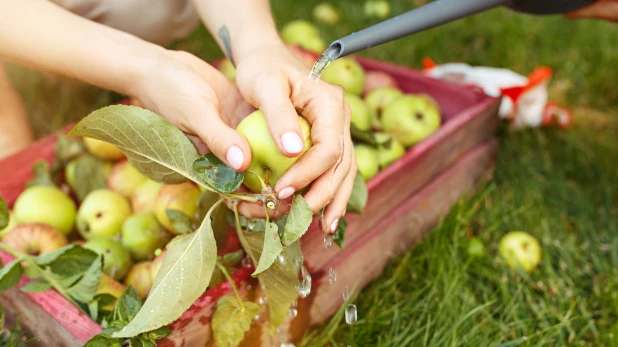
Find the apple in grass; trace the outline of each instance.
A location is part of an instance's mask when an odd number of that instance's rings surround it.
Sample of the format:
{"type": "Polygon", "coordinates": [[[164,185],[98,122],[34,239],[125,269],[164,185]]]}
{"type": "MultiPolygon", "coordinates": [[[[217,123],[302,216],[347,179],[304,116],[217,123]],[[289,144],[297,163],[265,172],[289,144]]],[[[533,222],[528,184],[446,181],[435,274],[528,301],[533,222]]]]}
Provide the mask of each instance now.
{"type": "Polygon", "coordinates": [[[84,137],[83,140],[85,146],[89,153],[97,157],[105,160],[116,161],[121,160],[126,158],[123,152],[116,146],[110,143],[100,140],[93,138],[88,137],[84,137]]]}
{"type": "Polygon", "coordinates": [[[77,217],[77,227],[80,234],[84,239],[89,240],[95,238],[114,238],[120,233],[124,222],[131,214],[131,208],[128,199],[116,192],[106,189],[99,189],[91,192],[86,196],[79,209],[77,217]]]}
{"type": "Polygon", "coordinates": [[[390,75],[384,72],[378,71],[366,71],[365,76],[363,92],[362,94],[365,96],[372,92],[373,90],[383,88],[388,88],[399,89],[398,85],[395,79],[390,75]]]}
{"type": "Polygon", "coordinates": [[[13,216],[17,223],[41,223],[49,225],[66,235],[72,231],[75,223],[76,209],[76,204],[70,197],[61,190],[55,187],[44,185],[37,185],[26,189],[20,194],[15,202],[13,210],[13,216]]]}
{"type": "Polygon", "coordinates": [[[384,0],[379,0],[375,1],[371,0],[365,2],[364,7],[364,12],[365,16],[370,17],[375,17],[379,19],[384,19],[389,16],[390,12],[390,5],[388,1],[384,0]]]}
{"type": "Polygon", "coordinates": [[[117,280],[122,280],[126,275],[133,264],[129,251],[124,248],[121,243],[111,239],[105,238],[95,238],[86,242],[83,247],[103,256],[103,272],[108,275],[117,280]]]}
{"type": "Polygon", "coordinates": [[[280,32],[282,40],[286,43],[291,44],[296,44],[305,49],[320,54],[328,47],[322,38],[318,28],[311,23],[305,20],[294,20],[284,25],[284,26],[280,32]]]}
{"type": "Polygon", "coordinates": [[[508,266],[514,269],[518,269],[520,266],[525,272],[530,272],[536,268],[540,263],[542,254],[542,250],[538,240],[529,234],[522,231],[512,231],[501,238],[499,245],[499,253],[506,262],[508,266]]]}
{"type": "Polygon", "coordinates": [[[355,148],[355,153],[358,169],[365,181],[369,180],[376,175],[379,171],[379,159],[378,152],[376,148],[372,146],[364,144],[357,144],[353,147],[355,148]]]}
{"type": "Polygon", "coordinates": [[[407,148],[419,142],[434,133],[441,126],[441,114],[439,106],[435,100],[429,96],[422,94],[415,95],[411,94],[407,94],[398,98],[385,107],[381,115],[381,122],[383,131],[389,133],[402,144],[407,148]]]}
{"type": "Polygon", "coordinates": [[[152,180],[148,178],[145,182],[141,183],[133,193],[131,197],[131,205],[133,212],[152,212],[154,209],[156,198],[163,184],[152,180]]]}
{"type": "Polygon", "coordinates": [[[377,120],[373,112],[368,106],[359,96],[352,94],[348,93],[344,93],[344,98],[345,102],[349,105],[351,112],[351,122],[360,130],[365,131],[369,131],[374,124],[377,120]]]}
{"type": "Polygon", "coordinates": [[[266,173],[269,172],[267,183],[274,187],[279,179],[286,173],[288,169],[300,159],[304,153],[306,153],[312,145],[310,130],[311,126],[302,116],[298,116],[304,142],[304,149],[300,156],[292,157],[288,157],[281,153],[275,143],[269,131],[265,117],[262,111],[258,110],[252,113],[243,119],[237,127],[236,130],[247,139],[252,151],[252,160],[247,172],[245,172],[243,184],[250,190],[257,193],[262,192],[262,181],[266,181],[266,173]]]}
{"type": "Polygon", "coordinates": [[[32,256],[36,256],[52,252],[67,245],[68,241],[66,237],[63,233],[49,225],[40,223],[17,224],[8,234],[3,237],[2,242],[14,249],[18,251],[32,256]]]}
{"type": "Polygon", "coordinates": [[[146,182],[149,178],[140,173],[127,159],[114,164],[114,166],[107,178],[106,183],[110,190],[114,191],[128,198],[130,198],[135,191],[142,183],[146,182]]]}
{"type": "Polygon", "coordinates": [[[360,96],[363,90],[365,74],[364,70],[360,64],[351,58],[340,58],[333,61],[326,67],[322,73],[321,78],[323,81],[340,86],[348,93],[360,96]]]}
{"type": "Polygon", "coordinates": [[[329,3],[322,3],[315,6],[312,12],[314,18],[318,21],[325,24],[333,25],[339,22],[339,15],[338,11],[334,7],[334,6],[329,3]]]}
{"type": "Polygon", "coordinates": [[[133,259],[137,261],[148,260],[154,258],[154,254],[156,250],[164,247],[170,241],[172,237],[163,227],[158,221],[156,217],[153,213],[146,212],[142,212],[131,215],[124,223],[122,227],[122,244],[130,253],[133,259]]]}
{"type": "Polygon", "coordinates": [[[179,184],[166,184],[161,187],[157,195],[153,211],[159,223],[165,227],[170,232],[175,235],[180,234],[180,231],[175,229],[167,215],[166,210],[169,209],[180,211],[186,215],[193,221],[195,218],[198,206],[198,200],[201,192],[197,185],[192,182],[186,182],[179,184]]]}
{"type": "Polygon", "coordinates": [[[132,285],[138,294],[142,299],[146,298],[153,284],[153,280],[151,275],[152,269],[152,261],[142,261],[132,266],[123,282],[127,286],[132,285]]]}

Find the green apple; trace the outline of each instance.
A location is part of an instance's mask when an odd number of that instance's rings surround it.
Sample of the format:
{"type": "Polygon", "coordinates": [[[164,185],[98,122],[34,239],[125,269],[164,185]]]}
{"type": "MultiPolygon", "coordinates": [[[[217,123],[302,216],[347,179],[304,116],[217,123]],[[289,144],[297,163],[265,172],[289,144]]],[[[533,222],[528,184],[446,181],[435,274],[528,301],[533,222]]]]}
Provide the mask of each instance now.
{"type": "Polygon", "coordinates": [[[153,283],[151,273],[152,265],[152,261],[142,261],[132,266],[124,281],[125,286],[133,286],[138,294],[142,299],[146,298],[151,288],[153,283]]]}
{"type": "Polygon", "coordinates": [[[338,23],[339,19],[339,14],[337,10],[329,3],[322,3],[314,7],[312,14],[315,19],[320,22],[331,25],[338,23]]]}
{"type": "MultiPolygon", "coordinates": [[[[102,274],[99,287],[96,292],[95,295],[103,294],[107,294],[113,296],[114,298],[119,299],[125,291],[127,287],[106,274],[102,274]]],[[[115,302],[113,303],[102,307],[103,310],[110,311],[114,310],[115,302]]]]}
{"type": "Polygon", "coordinates": [[[360,64],[351,58],[347,58],[343,57],[335,60],[330,63],[322,73],[321,78],[323,81],[340,86],[348,93],[361,96],[364,86],[364,70],[360,64]]]}
{"type": "Polygon", "coordinates": [[[289,168],[301,158],[303,154],[307,152],[312,145],[309,123],[302,117],[298,116],[304,141],[304,149],[301,155],[290,158],[281,153],[271,137],[264,115],[261,111],[257,110],[252,113],[242,120],[236,129],[239,133],[245,137],[251,147],[252,155],[252,160],[248,170],[244,175],[244,185],[249,189],[258,193],[262,191],[262,184],[260,179],[265,180],[267,169],[270,173],[269,178],[269,184],[274,187],[279,179],[286,173],[289,168]]]}
{"type": "Polygon", "coordinates": [[[380,71],[366,71],[364,84],[363,95],[366,96],[371,92],[376,89],[381,88],[390,88],[399,89],[398,84],[394,77],[387,73],[380,71]]]}
{"type": "Polygon", "coordinates": [[[229,59],[225,58],[224,58],[218,66],[217,69],[226,77],[235,84],[236,84],[236,69],[229,59]]]}
{"type": "Polygon", "coordinates": [[[167,184],[162,186],[157,195],[154,208],[154,213],[158,221],[170,232],[175,235],[180,234],[180,231],[176,230],[173,226],[167,215],[166,210],[169,209],[177,210],[184,213],[193,220],[194,220],[197,211],[200,192],[199,188],[192,182],[186,182],[179,184],[167,184]]]}
{"type": "Polygon", "coordinates": [[[438,104],[431,97],[422,94],[418,95],[407,94],[395,100],[383,109],[381,118],[382,128],[384,131],[390,134],[406,147],[410,147],[434,133],[441,126],[441,113],[438,104]]]}
{"type": "Polygon", "coordinates": [[[28,188],[20,194],[14,204],[13,213],[17,223],[41,223],[50,225],[64,234],[67,235],[72,231],[75,223],[76,205],[74,201],[61,190],[55,187],[44,185],[38,185],[28,188]]]}
{"type": "Polygon", "coordinates": [[[18,251],[29,255],[36,256],[52,252],[67,245],[68,241],[65,235],[61,232],[49,225],[40,223],[27,223],[25,224],[19,224],[12,229],[2,240],[3,243],[18,251]]]}
{"type": "Polygon", "coordinates": [[[103,272],[108,275],[117,280],[122,280],[126,275],[133,264],[130,254],[120,243],[114,240],[106,238],[95,238],[88,241],[84,244],[84,248],[91,250],[94,252],[103,256],[103,272]]]}
{"type": "Polygon", "coordinates": [[[376,175],[379,171],[379,160],[378,153],[377,149],[372,146],[364,144],[358,144],[354,146],[355,148],[355,153],[358,169],[365,181],[367,181],[376,175]]]}
{"type": "Polygon", "coordinates": [[[366,95],[365,101],[369,108],[376,113],[379,119],[385,107],[389,105],[394,101],[403,96],[403,92],[401,90],[394,88],[387,87],[385,88],[378,88],[373,90],[366,95]]]}
{"type": "Polygon", "coordinates": [[[499,244],[499,252],[502,257],[511,268],[516,269],[520,267],[526,272],[530,272],[536,268],[540,264],[542,253],[541,247],[538,241],[531,235],[521,231],[513,231],[502,237],[499,244]]]}
{"type": "Polygon", "coordinates": [[[116,146],[110,143],[100,140],[93,138],[88,137],[84,137],[83,140],[85,146],[89,153],[95,156],[105,160],[116,161],[121,160],[126,158],[123,152],[116,146]]]}
{"type": "Polygon", "coordinates": [[[130,198],[134,192],[142,183],[146,182],[149,178],[140,173],[128,160],[123,160],[115,164],[106,181],[108,188],[128,198],[130,198]]]}
{"type": "Polygon", "coordinates": [[[77,227],[80,234],[84,239],[89,240],[93,238],[113,238],[119,234],[125,221],[131,213],[131,208],[128,199],[116,192],[106,189],[99,189],[91,192],[86,196],[79,209],[77,217],[77,227]]]}
{"type": "Polygon", "coordinates": [[[479,258],[485,256],[486,252],[485,250],[485,246],[482,241],[478,238],[477,237],[473,237],[473,238],[469,240],[467,251],[468,255],[473,258],[479,258]]]}
{"type": "Polygon", "coordinates": [[[375,133],[375,137],[377,141],[381,144],[385,143],[390,140],[390,147],[380,145],[377,149],[378,153],[378,160],[380,168],[385,168],[387,167],[400,158],[406,153],[404,146],[391,136],[385,133],[375,133]]]}
{"type": "Polygon", "coordinates": [[[364,5],[364,12],[367,17],[376,17],[380,19],[384,19],[389,16],[390,12],[390,5],[388,1],[382,0],[377,1],[366,1],[364,5]]]}
{"type": "Polygon", "coordinates": [[[316,26],[309,22],[304,20],[295,20],[286,24],[281,31],[281,38],[285,43],[296,44],[303,48],[314,52],[320,54],[328,47],[321,37],[319,30],[316,26]]]}
{"type": "Polygon", "coordinates": [[[137,188],[133,193],[131,197],[131,204],[133,212],[150,212],[154,210],[156,198],[163,184],[152,180],[148,179],[137,187],[137,188]]]}
{"type": "Polygon", "coordinates": [[[171,239],[171,235],[162,227],[153,213],[147,212],[143,212],[134,214],[127,218],[122,227],[122,244],[131,254],[135,261],[148,260],[154,258],[154,252],[158,249],[163,248],[171,239]]]}
{"type": "Polygon", "coordinates": [[[166,252],[166,250],[164,250],[157,256],[156,256],[152,263],[151,270],[151,278],[153,285],[154,283],[157,275],[163,263],[166,252]]]}
{"type": "Polygon", "coordinates": [[[360,130],[365,131],[369,131],[375,121],[374,113],[372,111],[368,106],[359,96],[352,94],[348,93],[344,93],[344,98],[345,102],[349,105],[351,112],[351,122],[360,130]]]}

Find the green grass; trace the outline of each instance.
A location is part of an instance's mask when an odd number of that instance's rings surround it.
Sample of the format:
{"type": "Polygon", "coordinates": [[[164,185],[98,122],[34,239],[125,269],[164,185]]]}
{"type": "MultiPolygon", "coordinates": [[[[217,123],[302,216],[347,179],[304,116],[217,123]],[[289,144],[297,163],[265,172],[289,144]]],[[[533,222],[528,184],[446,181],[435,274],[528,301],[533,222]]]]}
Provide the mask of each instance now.
{"type": "MultiPolygon", "coordinates": [[[[343,322],[340,315],[311,335],[305,345],[358,346],[560,346],[566,345],[614,346],[618,327],[618,158],[618,88],[616,69],[618,62],[618,25],[591,21],[572,22],[560,17],[538,18],[516,14],[505,10],[495,10],[365,51],[359,54],[418,68],[423,56],[430,56],[438,62],[461,61],[477,65],[507,67],[526,75],[539,64],[553,67],[552,98],[575,108],[575,126],[569,130],[541,129],[515,133],[501,132],[497,167],[493,179],[474,196],[462,201],[421,244],[391,263],[380,277],[355,297],[360,319],[352,329],[343,322]],[[539,238],[543,248],[543,261],[539,269],[527,276],[508,269],[497,254],[497,244],[501,236],[512,230],[523,230],[539,238]],[[488,247],[488,256],[480,260],[470,260],[465,252],[469,235],[478,235],[488,247]]],[[[78,120],[92,110],[119,99],[118,95],[62,80],[44,80],[39,74],[13,67],[11,74],[24,97],[38,136],[47,134],[70,121],[78,120]]],[[[328,41],[375,23],[362,18],[362,1],[336,1],[342,12],[342,23],[335,27],[320,26],[328,41]]],[[[200,28],[192,36],[175,45],[208,60],[220,57],[221,53],[204,29],[200,28]]],[[[308,18],[311,8],[319,1],[272,1],[279,26],[295,17],[308,18]]],[[[412,1],[391,1],[394,13],[400,13],[411,7],[412,1]]]]}

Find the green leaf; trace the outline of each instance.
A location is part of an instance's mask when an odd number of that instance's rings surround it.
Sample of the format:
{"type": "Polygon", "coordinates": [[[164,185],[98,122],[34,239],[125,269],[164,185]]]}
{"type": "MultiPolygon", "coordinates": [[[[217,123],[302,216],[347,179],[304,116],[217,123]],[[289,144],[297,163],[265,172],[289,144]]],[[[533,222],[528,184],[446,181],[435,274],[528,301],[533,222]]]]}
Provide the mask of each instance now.
{"type": "Polygon", "coordinates": [[[20,259],[16,259],[5,265],[0,271],[0,291],[4,291],[15,286],[21,278],[23,274],[23,269],[20,263],[21,261],[20,259]]]}
{"type": "Polygon", "coordinates": [[[222,264],[225,266],[235,266],[239,264],[242,260],[244,256],[244,252],[241,248],[240,250],[233,252],[225,254],[222,258],[222,264]]]}
{"type": "Polygon", "coordinates": [[[252,302],[243,302],[242,307],[237,300],[230,296],[223,296],[217,302],[217,307],[212,319],[211,325],[216,344],[220,347],[234,347],[240,344],[243,339],[246,332],[250,329],[252,320],[260,311],[260,307],[256,304],[252,302]]]}
{"type": "Polygon", "coordinates": [[[292,244],[302,237],[308,229],[312,221],[313,214],[308,204],[300,194],[295,194],[285,226],[283,233],[282,240],[285,245],[288,246],[292,244]]]}
{"type": "Polygon", "coordinates": [[[192,220],[188,215],[181,211],[173,209],[166,209],[165,211],[167,216],[172,224],[172,225],[179,233],[184,234],[189,234],[193,232],[192,227],[191,229],[192,224],[192,220]]]}
{"type": "Polygon", "coordinates": [[[117,299],[112,295],[105,293],[101,293],[103,294],[97,294],[94,298],[93,300],[96,300],[99,304],[101,306],[107,306],[113,304],[117,299]]]}
{"type": "Polygon", "coordinates": [[[63,163],[66,163],[84,153],[87,153],[84,145],[81,139],[66,137],[60,132],[54,149],[55,155],[55,159],[63,163]]]}
{"type": "Polygon", "coordinates": [[[75,244],[71,244],[52,252],[34,258],[34,261],[41,266],[48,266],[53,273],[62,276],[73,276],[77,274],[81,274],[87,271],[98,256],[98,254],[90,250],[75,244]]]}
{"type": "Polygon", "coordinates": [[[103,262],[103,258],[100,254],[92,263],[88,269],[78,281],[65,291],[67,294],[77,301],[84,303],[90,302],[93,298],[100,285],[100,279],[102,275],[103,262]]]}
{"type": "Polygon", "coordinates": [[[1,230],[7,227],[9,223],[9,209],[7,203],[0,196],[0,230],[1,230]]]}
{"type": "Polygon", "coordinates": [[[223,194],[227,194],[231,193],[239,188],[244,178],[244,174],[233,170],[212,153],[207,153],[207,154],[195,160],[193,164],[193,168],[198,175],[211,187],[216,191],[223,194]]]}
{"type": "Polygon", "coordinates": [[[130,285],[123,293],[118,300],[114,310],[113,316],[115,320],[128,324],[133,320],[138,313],[142,307],[142,301],[134,287],[130,285]]]}
{"type": "Polygon", "coordinates": [[[371,145],[375,146],[379,145],[379,144],[373,132],[370,130],[365,131],[361,130],[352,123],[351,123],[350,127],[350,131],[352,139],[355,140],[371,145]]]}
{"type": "Polygon", "coordinates": [[[264,242],[263,249],[261,253],[258,264],[252,276],[255,277],[269,268],[281,253],[283,248],[279,234],[277,225],[271,222],[266,224],[266,230],[264,234],[264,242]]]}
{"type": "Polygon", "coordinates": [[[159,328],[142,334],[142,336],[150,340],[156,340],[161,339],[170,335],[171,334],[171,330],[168,326],[164,326],[159,328]]]}
{"type": "Polygon", "coordinates": [[[56,186],[51,176],[49,164],[45,161],[37,161],[32,165],[32,169],[33,177],[26,184],[26,189],[33,186],[40,185],[56,186]]]}
{"type": "Polygon", "coordinates": [[[105,174],[105,161],[86,153],[75,159],[74,178],[74,185],[72,188],[76,195],[79,201],[82,201],[90,192],[94,190],[107,188],[105,174]]]}
{"type": "Polygon", "coordinates": [[[199,156],[195,147],[186,135],[176,127],[160,116],[148,110],[139,107],[123,105],[111,105],[92,112],[74,127],[68,136],[82,136],[95,138],[113,144],[123,151],[133,166],[144,175],[156,181],[171,184],[178,184],[190,179],[196,182],[206,183],[195,172],[192,167],[193,163],[199,156]]]}
{"type": "Polygon", "coordinates": [[[123,340],[117,338],[113,338],[107,337],[105,333],[107,329],[101,333],[96,335],[88,341],[86,343],[83,347],[122,347],[123,340]]]}
{"type": "Polygon", "coordinates": [[[347,221],[342,217],[339,222],[336,232],[333,234],[332,238],[335,243],[342,249],[344,248],[344,240],[345,232],[347,228],[347,221]]]}
{"type": "Polygon", "coordinates": [[[94,300],[90,302],[89,302],[87,306],[88,306],[88,310],[90,314],[90,318],[94,321],[96,322],[98,320],[99,314],[99,302],[98,300],[94,300]]]}
{"type": "Polygon", "coordinates": [[[140,337],[139,336],[139,341],[143,347],[156,347],[157,345],[154,341],[140,337]]]}
{"type": "Polygon", "coordinates": [[[177,236],[166,247],[167,252],[162,265],[144,305],[136,316],[122,331],[115,333],[113,337],[129,337],[167,325],[179,318],[206,289],[210,282],[217,258],[217,252],[210,220],[205,219],[199,229],[191,234],[177,236]]]}
{"type": "Polygon", "coordinates": [[[346,211],[354,213],[361,214],[366,206],[368,198],[368,190],[365,181],[360,173],[361,172],[357,172],[353,185],[353,189],[350,197],[347,204],[346,211]]]}
{"type": "MultiPolygon", "coordinates": [[[[296,265],[299,261],[299,243],[297,242],[287,248],[281,253],[283,261],[275,261],[272,266],[258,276],[258,280],[263,290],[267,301],[269,316],[269,331],[271,336],[288,314],[291,303],[299,297],[296,288],[299,284],[298,274],[300,268],[296,265]]],[[[264,236],[263,232],[242,232],[247,244],[245,249],[252,259],[255,264],[260,257],[263,248],[264,236]]]]}
{"type": "Polygon", "coordinates": [[[38,280],[31,281],[19,289],[23,292],[43,292],[48,290],[52,288],[52,287],[46,280],[40,279],[36,279],[38,280]]]}
{"type": "MultiPolygon", "coordinates": [[[[226,245],[229,227],[227,218],[229,210],[225,204],[219,204],[211,214],[211,223],[216,243],[217,249],[224,249],[226,245]]],[[[198,203],[198,221],[202,221],[215,203],[220,200],[219,194],[209,191],[204,191],[200,196],[198,203]]]]}

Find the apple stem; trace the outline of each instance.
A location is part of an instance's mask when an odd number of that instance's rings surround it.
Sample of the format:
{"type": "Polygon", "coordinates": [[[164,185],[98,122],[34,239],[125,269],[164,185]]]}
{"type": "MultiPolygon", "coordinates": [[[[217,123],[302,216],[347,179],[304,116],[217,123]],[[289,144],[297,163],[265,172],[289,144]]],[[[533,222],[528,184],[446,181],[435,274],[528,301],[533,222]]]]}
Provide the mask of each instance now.
{"type": "MultiPolygon", "coordinates": [[[[256,173],[250,170],[246,170],[246,172],[250,173],[257,177],[259,181],[260,181],[262,185],[262,189],[267,186],[267,184],[264,179],[263,180],[261,176],[256,173]]],[[[270,170],[266,170],[266,180],[268,180],[270,175],[270,170]]]]}
{"type": "Polygon", "coordinates": [[[262,200],[253,194],[228,194],[225,196],[229,197],[234,198],[241,200],[252,202],[258,202],[262,200]]]}
{"type": "Polygon", "coordinates": [[[217,266],[223,274],[224,276],[230,284],[242,310],[244,311],[244,304],[240,296],[234,281],[229,274],[226,268],[218,262],[216,264],[217,266]]]}
{"type": "Polygon", "coordinates": [[[233,205],[233,210],[235,217],[235,223],[236,231],[243,247],[248,255],[249,255],[253,263],[256,265],[257,261],[254,256],[250,249],[243,232],[240,222],[238,210],[238,201],[235,201],[233,205]]]}

